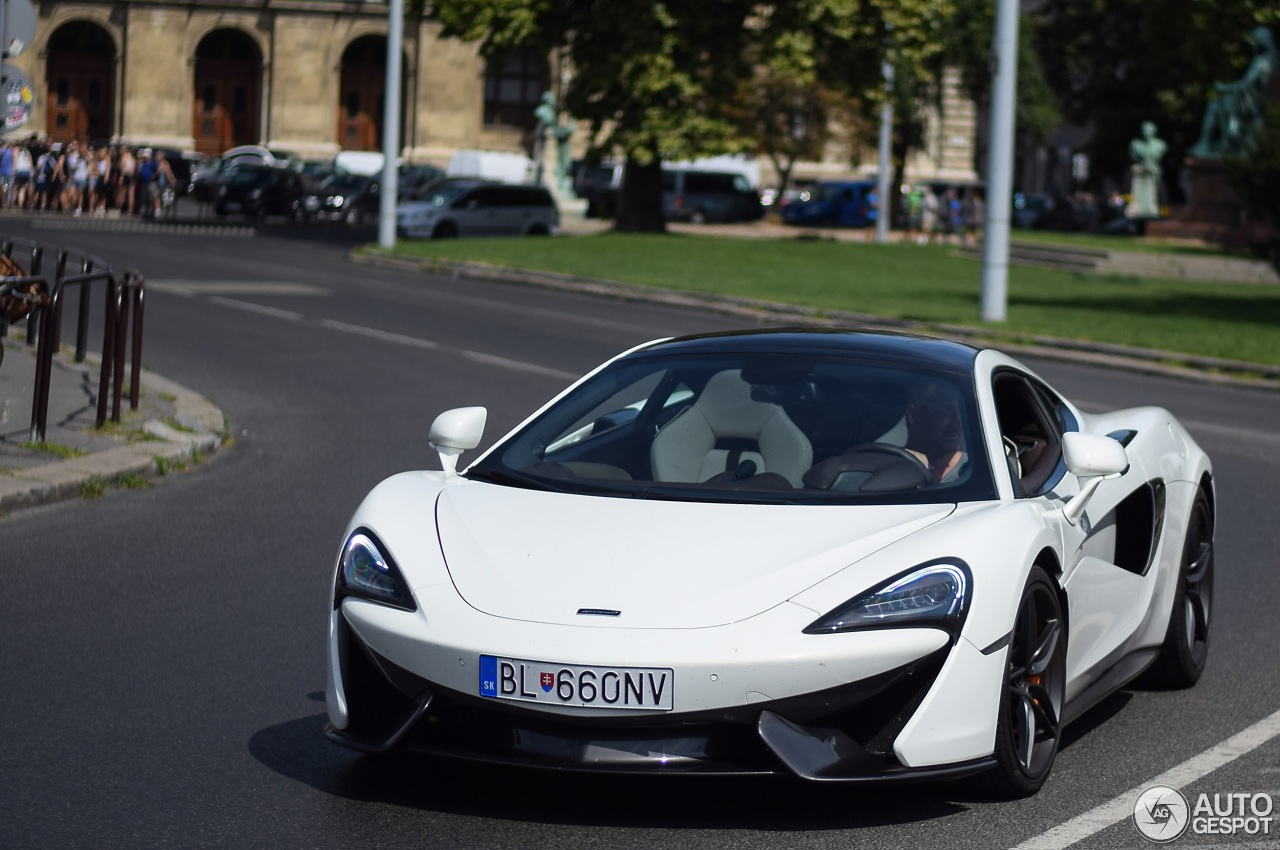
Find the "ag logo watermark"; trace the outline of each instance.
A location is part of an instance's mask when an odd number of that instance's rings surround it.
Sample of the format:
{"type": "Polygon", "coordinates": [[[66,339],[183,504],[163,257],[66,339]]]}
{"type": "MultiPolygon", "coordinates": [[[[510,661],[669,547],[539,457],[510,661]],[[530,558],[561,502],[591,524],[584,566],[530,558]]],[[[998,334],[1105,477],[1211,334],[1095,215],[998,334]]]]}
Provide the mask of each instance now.
{"type": "Polygon", "coordinates": [[[1173,842],[1189,830],[1197,836],[1245,835],[1270,835],[1276,801],[1267,793],[1200,793],[1193,806],[1179,790],[1166,786],[1154,786],[1141,793],[1135,802],[1133,812],[1135,826],[1145,838],[1158,843],[1173,842]]]}
{"type": "Polygon", "coordinates": [[[1140,833],[1148,839],[1160,843],[1173,842],[1186,831],[1190,821],[1190,810],[1186,798],[1176,789],[1166,786],[1153,786],[1140,794],[1134,805],[1134,821],[1140,833]]]}

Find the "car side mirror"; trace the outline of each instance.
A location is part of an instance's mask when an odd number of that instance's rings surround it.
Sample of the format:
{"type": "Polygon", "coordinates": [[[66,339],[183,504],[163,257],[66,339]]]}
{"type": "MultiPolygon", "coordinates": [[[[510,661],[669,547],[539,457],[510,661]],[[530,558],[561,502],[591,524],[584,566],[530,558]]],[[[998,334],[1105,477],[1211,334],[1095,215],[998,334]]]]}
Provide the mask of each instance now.
{"type": "Polygon", "coordinates": [[[1076,524],[1085,511],[1087,503],[1103,480],[1120,476],[1129,469],[1129,463],[1124,446],[1110,437],[1076,432],[1070,432],[1063,435],[1062,446],[1065,463],[1068,471],[1077,477],[1080,483],[1080,490],[1064,508],[1064,516],[1072,525],[1076,524]]]}
{"type": "Polygon", "coordinates": [[[483,407],[465,407],[442,412],[432,423],[429,433],[429,446],[439,453],[442,468],[448,476],[456,474],[457,457],[464,451],[476,448],[480,443],[487,418],[487,409],[483,407]]]}

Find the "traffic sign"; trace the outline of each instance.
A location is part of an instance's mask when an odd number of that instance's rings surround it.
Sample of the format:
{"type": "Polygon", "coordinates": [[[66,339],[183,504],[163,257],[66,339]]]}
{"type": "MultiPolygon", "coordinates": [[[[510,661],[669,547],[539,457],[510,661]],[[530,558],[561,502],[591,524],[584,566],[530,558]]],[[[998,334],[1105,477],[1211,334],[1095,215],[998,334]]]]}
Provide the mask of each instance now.
{"type": "Polygon", "coordinates": [[[3,98],[3,131],[6,132],[18,129],[25,125],[30,117],[34,102],[34,96],[30,81],[22,71],[12,64],[5,62],[0,67],[0,94],[3,98]]]}

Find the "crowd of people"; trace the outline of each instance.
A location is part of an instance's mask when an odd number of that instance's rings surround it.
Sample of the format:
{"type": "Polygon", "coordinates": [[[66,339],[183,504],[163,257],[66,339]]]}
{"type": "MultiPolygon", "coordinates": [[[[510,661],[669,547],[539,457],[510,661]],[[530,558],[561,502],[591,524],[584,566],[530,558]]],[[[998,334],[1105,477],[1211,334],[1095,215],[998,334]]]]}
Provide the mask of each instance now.
{"type": "Polygon", "coordinates": [[[953,240],[961,245],[980,241],[985,218],[985,208],[981,191],[971,190],[962,194],[955,189],[948,189],[943,197],[939,198],[928,185],[911,186],[904,200],[904,240],[922,245],[936,241],[947,243],[953,240]]]}
{"type": "Polygon", "coordinates": [[[0,207],[11,209],[64,212],[70,214],[102,217],[128,215],[160,217],[166,205],[171,205],[177,182],[163,151],[115,145],[92,146],[76,142],[46,144],[34,138],[26,142],[16,142],[0,146],[0,207]]]}

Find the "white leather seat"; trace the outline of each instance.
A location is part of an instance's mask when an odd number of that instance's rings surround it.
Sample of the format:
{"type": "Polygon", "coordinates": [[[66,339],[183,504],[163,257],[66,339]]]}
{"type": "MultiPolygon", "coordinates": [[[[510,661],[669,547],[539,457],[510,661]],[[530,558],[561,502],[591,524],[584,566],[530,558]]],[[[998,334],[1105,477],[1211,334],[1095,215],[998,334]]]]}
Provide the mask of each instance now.
{"type": "Polygon", "coordinates": [[[794,487],[799,487],[804,473],[812,464],[813,453],[810,442],[779,405],[751,399],[751,385],[742,379],[740,370],[729,370],[715,374],[694,403],[664,427],[655,437],[651,447],[651,460],[654,477],[657,481],[702,482],[747,460],[756,464],[756,473],[774,473],[784,476],[794,487]]]}

